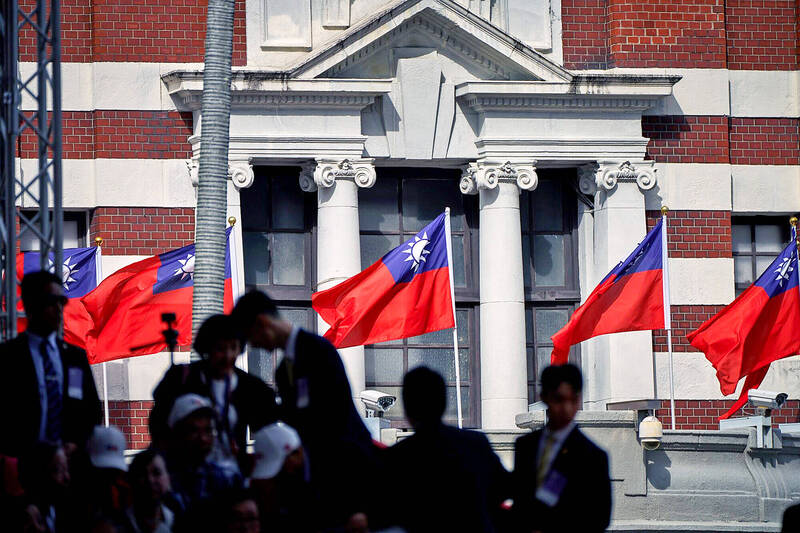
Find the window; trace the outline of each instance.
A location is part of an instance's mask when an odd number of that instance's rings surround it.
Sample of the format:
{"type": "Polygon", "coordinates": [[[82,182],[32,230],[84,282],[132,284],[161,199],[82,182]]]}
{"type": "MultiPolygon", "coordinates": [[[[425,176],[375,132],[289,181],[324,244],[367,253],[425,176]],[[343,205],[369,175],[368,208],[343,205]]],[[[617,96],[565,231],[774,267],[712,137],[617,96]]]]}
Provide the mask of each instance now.
{"type": "MultiPolygon", "coordinates": [[[[571,314],[580,302],[580,293],[577,272],[577,197],[571,185],[575,178],[564,171],[540,170],[539,175],[539,186],[532,192],[523,192],[520,198],[523,256],[523,270],[526,304],[526,342],[528,365],[528,394],[530,403],[538,400],[537,382],[541,372],[549,363],[552,346],[551,336],[566,324],[571,314]]],[[[577,347],[570,353],[570,360],[578,363],[577,347]]]]}
{"type": "MultiPolygon", "coordinates": [[[[476,363],[478,354],[477,198],[461,195],[458,185],[460,173],[454,170],[434,169],[379,169],[374,188],[359,190],[359,210],[361,241],[362,268],[366,268],[392,249],[410,238],[442,212],[445,207],[451,207],[451,219],[460,371],[464,425],[475,427],[479,423],[476,363]]],[[[440,371],[448,385],[448,405],[445,417],[451,422],[456,422],[456,386],[452,331],[444,330],[413,338],[366,346],[365,354],[366,386],[400,397],[402,378],[406,371],[420,365],[425,365],[440,371]]],[[[387,414],[395,426],[406,426],[402,406],[398,405],[387,414]]]]}
{"type": "MultiPolygon", "coordinates": [[[[297,178],[300,171],[299,167],[255,167],[256,176],[252,186],[241,191],[241,199],[245,284],[248,289],[256,288],[264,291],[275,300],[282,315],[291,322],[310,331],[316,331],[316,316],[309,303],[315,278],[314,257],[314,241],[316,217],[316,195],[304,194],[298,184],[297,178]]],[[[272,382],[278,354],[271,354],[262,350],[250,349],[248,353],[248,370],[268,382],[272,382]]]]}
{"type": "MultiPolygon", "coordinates": [[[[64,248],[74,248],[87,247],[87,212],[83,211],[64,211],[62,230],[64,248]]],[[[20,251],[25,252],[39,250],[39,238],[30,231],[25,231],[20,237],[20,251]]],[[[24,210],[19,213],[30,221],[38,212],[31,210],[24,210]]]]}
{"type": "Polygon", "coordinates": [[[783,217],[734,217],[732,221],[732,251],[734,262],[734,276],[736,295],[748,288],[766,269],[787,244],[790,237],[789,228],[783,217]]]}

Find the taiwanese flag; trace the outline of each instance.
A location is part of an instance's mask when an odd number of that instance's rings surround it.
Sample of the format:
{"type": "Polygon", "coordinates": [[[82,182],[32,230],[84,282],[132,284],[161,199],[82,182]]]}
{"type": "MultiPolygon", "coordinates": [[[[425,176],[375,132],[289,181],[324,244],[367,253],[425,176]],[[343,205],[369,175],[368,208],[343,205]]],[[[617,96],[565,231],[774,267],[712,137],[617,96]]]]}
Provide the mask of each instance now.
{"type": "Polygon", "coordinates": [[[554,348],[551,355],[551,364],[563,364],[567,362],[570,346],[596,336],[613,333],[632,331],[659,329],[664,327],[663,264],[663,242],[662,221],[659,221],[632,253],[606,276],[571,317],[568,323],[552,337],[554,348]]]}
{"type": "MultiPolygon", "coordinates": [[[[122,268],[108,277],[93,291],[81,299],[93,322],[93,328],[89,331],[86,346],[89,362],[93,364],[127,357],[161,352],[167,348],[162,333],[166,326],[161,320],[162,313],[171,312],[176,314],[177,320],[174,326],[179,333],[178,346],[191,345],[192,318],[193,277],[195,260],[195,245],[187,246],[145,259],[122,268]]],[[[231,228],[227,229],[224,307],[226,313],[232,311],[233,299],[231,261],[231,228]]]]}
{"type": "Polygon", "coordinates": [[[687,336],[692,346],[702,351],[716,370],[722,394],[733,394],[740,379],[747,376],[739,400],[721,419],[727,418],[746,403],[748,390],[759,386],[765,375],[771,362],[800,353],[800,291],[798,284],[797,246],[793,240],[762,274],[755,283],[739,295],[734,301],[687,336]]]}
{"type": "MultiPolygon", "coordinates": [[[[86,336],[92,325],[91,318],[79,300],[98,286],[100,259],[100,249],[96,247],[89,248],[63,249],[62,282],[64,295],[68,298],[68,302],[64,309],[63,322],[63,335],[65,342],[85,348],[86,336]]],[[[37,252],[26,252],[17,255],[17,277],[20,282],[25,274],[41,270],[41,254],[37,252]]],[[[26,330],[27,322],[21,317],[18,321],[18,333],[26,330]]],[[[49,264],[52,270],[53,256],[51,252],[49,264]]],[[[22,311],[21,299],[18,303],[18,311],[22,311]]]]}
{"type": "Polygon", "coordinates": [[[447,213],[441,215],[412,238],[360,273],[329,289],[312,295],[312,306],[331,327],[324,336],[338,348],[362,345],[415,336],[430,332],[454,327],[453,304],[451,292],[448,252],[447,213]]]}

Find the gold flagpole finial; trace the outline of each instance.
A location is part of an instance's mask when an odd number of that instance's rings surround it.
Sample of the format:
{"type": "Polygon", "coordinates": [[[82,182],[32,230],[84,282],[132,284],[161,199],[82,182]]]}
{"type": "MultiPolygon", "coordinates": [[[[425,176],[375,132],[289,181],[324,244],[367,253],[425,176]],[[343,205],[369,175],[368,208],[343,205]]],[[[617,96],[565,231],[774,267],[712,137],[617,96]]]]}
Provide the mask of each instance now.
{"type": "Polygon", "coordinates": [[[660,210],[662,215],[662,216],[667,214],[669,212],[669,208],[665,205],[663,205],[660,210]]]}
{"type": "Polygon", "coordinates": [[[102,245],[104,240],[103,238],[98,236],[98,237],[95,238],[95,242],[96,246],[100,246],[102,245]]]}
{"type": "Polygon", "coordinates": [[[232,216],[228,218],[228,222],[230,226],[234,226],[237,220],[235,217],[232,216]]]}
{"type": "Polygon", "coordinates": [[[798,220],[798,218],[794,216],[792,216],[789,221],[790,225],[794,227],[797,226],[798,220]]]}

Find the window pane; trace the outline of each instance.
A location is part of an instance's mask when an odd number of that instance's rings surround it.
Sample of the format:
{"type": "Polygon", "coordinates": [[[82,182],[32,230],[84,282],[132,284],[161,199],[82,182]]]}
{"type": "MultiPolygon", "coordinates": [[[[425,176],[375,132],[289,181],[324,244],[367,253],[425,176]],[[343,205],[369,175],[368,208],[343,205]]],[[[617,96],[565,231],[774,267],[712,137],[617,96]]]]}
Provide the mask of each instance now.
{"type": "Polygon", "coordinates": [[[451,207],[451,226],[453,231],[463,231],[463,211],[461,194],[457,180],[437,180],[403,179],[403,227],[405,231],[416,232],[420,230],[432,221],[443,212],[445,207],[451,207]]]}
{"type": "MultiPolygon", "coordinates": [[[[423,348],[408,348],[408,369],[410,370],[419,366],[426,366],[440,373],[444,378],[446,382],[450,383],[455,381],[455,370],[453,353],[453,349],[431,348],[427,349],[423,348]]],[[[462,381],[469,381],[469,352],[465,349],[459,349],[459,354],[460,376],[462,381]]]]}
{"type": "Polygon", "coordinates": [[[533,312],[531,308],[526,308],[525,311],[526,340],[527,343],[534,343],[535,341],[533,334],[533,312]]]}
{"type": "Polygon", "coordinates": [[[304,234],[275,233],[273,237],[272,257],[273,263],[273,283],[277,285],[305,285],[305,238],[304,234]]]}
{"type": "Polygon", "coordinates": [[[464,240],[463,235],[452,235],[452,244],[454,283],[456,287],[466,287],[465,263],[464,240]]]}
{"type": "Polygon", "coordinates": [[[569,315],[568,311],[564,309],[538,309],[535,311],[536,315],[535,325],[536,335],[536,344],[551,344],[551,336],[553,335],[567,323],[569,315]]]}
{"type": "Polygon", "coordinates": [[[526,351],[527,374],[529,382],[536,382],[537,379],[534,356],[534,349],[529,346],[526,351]]]}
{"type": "Polygon", "coordinates": [[[366,382],[375,383],[380,383],[384,382],[393,383],[398,383],[402,382],[403,374],[403,353],[402,349],[385,349],[369,347],[365,349],[365,368],[366,382]]]}
{"type": "Polygon", "coordinates": [[[537,232],[546,231],[562,231],[563,227],[562,200],[562,187],[560,181],[550,180],[543,180],[539,184],[533,194],[534,206],[534,217],[535,229],[537,232]]]}
{"type": "MultiPolygon", "coordinates": [[[[447,388],[447,405],[445,413],[445,417],[453,420],[457,420],[457,401],[456,386],[451,386],[447,388]]],[[[466,420],[470,414],[470,387],[466,386],[461,386],[461,391],[462,417],[466,420]]]]}
{"type": "Polygon", "coordinates": [[[550,359],[552,351],[552,348],[548,347],[539,347],[536,352],[537,354],[537,358],[536,365],[537,363],[536,375],[535,379],[538,384],[542,372],[546,367],[550,365],[550,359]]]}
{"type": "Polygon", "coordinates": [[[530,242],[531,236],[529,235],[523,234],[522,239],[522,252],[523,274],[524,287],[528,288],[532,287],[531,277],[532,271],[532,259],[530,249],[530,242]]]}
{"type": "Polygon", "coordinates": [[[735,253],[752,253],[751,227],[748,225],[732,225],[732,251],[735,253]]]}
{"type": "Polygon", "coordinates": [[[359,189],[359,212],[360,226],[361,230],[384,231],[399,231],[398,192],[399,180],[388,178],[379,178],[371,189],[359,189]]]}
{"type": "Polygon", "coordinates": [[[240,193],[242,218],[242,222],[244,230],[264,230],[268,229],[268,179],[257,176],[251,187],[242,189],[240,193]]]}
{"type": "Polygon", "coordinates": [[[755,246],[757,252],[769,252],[780,253],[783,248],[783,238],[780,226],[774,225],[755,225],[755,246]]]}
{"type": "Polygon", "coordinates": [[[564,239],[563,235],[536,235],[534,238],[534,259],[535,281],[537,287],[552,286],[565,286],[564,239]]]}
{"type": "Polygon", "coordinates": [[[765,271],[776,258],[769,256],[756,256],[756,270],[755,274],[757,277],[764,273],[765,271]]]}
{"type": "Polygon", "coordinates": [[[280,229],[304,229],[304,203],[303,192],[299,187],[296,179],[290,179],[287,177],[272,179],[272,216],[273,228],[280,229]]]}
{"type": "Polygon", "coordinates": [[[262,285],[269,284],[269,266],[270,262],[269,251],[269,237],[267,233],[243,232],[243,257],[245,273],[245,283],[248,285],[262,285]]]}
{"type": "Polygon", "coordinates": [[[530,207],[531,195],[536,194],[536,191],[532,192],[523,191],[520,196],[520,205],[521,225],[522,233],[526,232],[530,230],[530,221],[529,217],[530,207]]]}
{"type": "Polygon", "coordinates": [[[751,283],[754,281],[752,271],[752,256],[734,256],[735,280],[736,283],[751,283]]]}
{"type": "Polygon", "coordinates": [[[287,308],[279,308],[280,316],[293,325],[303,328],[309,328],[309,309],[287,308]]]}
{"type": "Polygon", "coordinates": [[[248,347],[247,353],[248,363],[248,373],[258,376],[267,383],[272,383],[274,378],[274,364],[275,358],[272,352],[260,348],[248,347]]]}
{"type": "Polygon", "coordinates": [[[388,252],[401,244],[400,235],[360,235],[361,255],[361,261],[362,269],[365,269],[377,261],[388,252]]]}
{"type": "MultiPolygon", "coordinates": [[[[409,338],[407,340],[408,345],[423,344],[443,344],[452,346],[453,342],[452,329],[445,329],[409,338]]],[[[458,342],[460,348],[469,346],[468,310],[457,310],[456,312],[458,331],[458,342]]]]}

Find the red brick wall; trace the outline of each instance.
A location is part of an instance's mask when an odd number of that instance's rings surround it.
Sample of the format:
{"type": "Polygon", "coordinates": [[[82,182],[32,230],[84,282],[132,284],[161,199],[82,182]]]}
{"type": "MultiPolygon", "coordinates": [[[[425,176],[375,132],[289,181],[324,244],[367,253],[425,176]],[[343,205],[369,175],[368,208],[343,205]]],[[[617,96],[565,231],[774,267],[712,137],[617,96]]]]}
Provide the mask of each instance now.
{"type": "Polygon", "coordinates": [[[103,253],[110,255],[153,255],[194,243],[194,208],[141,208],[119,207],[97,207],[92,214],[90,224],[90,239],[92,243],[97,236],[103,237],[103,253]]]}
{"type": "MultiPolygon", "coordinates": [[[[96,111],[66,111],[62,113],[62,147],[63,159],[124,158],[171,159],[191,157],[191,146],[188,142],[188,137],[192,135],[193,118],[191,112],[163,111],[117,111],[100,110],[96,111]]],[[[29,127],[20,134],[18,156],[24,158],[37,158],[37,137],[29,127]]]]}
{"type": "MultiPolygon", "coordinates": [[[[731,233],[731,211],[697,211],[677,210],[668,212],[668,236],[669,256],[677,258],[716,258],[732,256],[731,233]]],[[[648,230],[655,226],[661,216],[660,211],[646,211],[648,230]]]]}
{"type": "Polygon", "coordinates": [[[607,4],[606,0],[562,0],[562,39],[564,66],[568,69],[582,70],[587,69],[605,69],[609,67],[608,60],[608,45],[607,4]]]}
{"type": "MultiPolygon", "coordinates": [[[[674,352],[696,352],[699,351],[690,345],[686,335],[697,328],[725,307],[722,305],[671,305],[672,325],[672,343],[674,352]]],[[[653,352],[668,352],[666,330],[653,330],[653,352]]]]}
{"type": "MultiPolygon", "coordinates": [[[[733,406],[736,400],[676,400],[676,429],[683,430],[719,430],[718,418],[725,413],[733,406]]],[[[800,421],[800,400],[788,400],[781,409],[774,412],[772,418],[772,425],[776,428],[779,424],[788,423],[795,423],[800,421]]],[[[662,400],[662,408],[656,410],[656,415],[662,423],[665,429],[670,429],[670,400],[662,400]]],[[[753,415],[753,409],[742,408],[735,412],[734,417],[753,415]]]]}
{"type": "Polygon", "coordinates": [[[726,0],[726,19],[728,68],[734,70],[792,70],[798,68],[798,17],[800,17],[800,7],[795,0],[726,0]]]}
{"type": "Polygon", "coordinates": [[[728,133],[728,117],[722,116],[664,115],[666,116],[642,116],[642,135],[650,138],[647,148],[647,157],[660,162],[681,163],[703,162],[708,163],[727,163],[729,158],[728,133]]]}
{"type": "MultiPolygon", "coordinates": [[[[207,0],[149,0],[145,2],[138,0],[62,0],[62,62],[203,62],[207,4],[207,0]]],[[[246,65],[245,0],[235,0],[234,20],[233,65],[246,65]]],[[[36,53],[36,38],[32,31],[25,29],[20,36],[20,61],[33,61],[36,53]]],[[[35,4],[34,0],[21,0],[21,4],[29,8],[35,4]]]]}
{"type": "Polygon", "coordinates": [[[729,138],[730,152],[730,160],[731,164],[750,165],[800,165],[800,118],[743,118],[731,117],[729,138]]]}
{"type": "Polygon", "coordinates": [[[608,19],[610,52],[616,67],[674,67],[697,68],[725,68],[726,60],[725,18],[724,0],[608,0],[608,19]]]}
{"type": "Polygon", "coordinates": [[[147,448],[151,440],[148,428],[148,422],[150,411],[153,406],[154,401],[109,401],[109,421],[110,425],[115,426],[125,434],[127,445],[129,449],[142,449],[147,448]]]}

